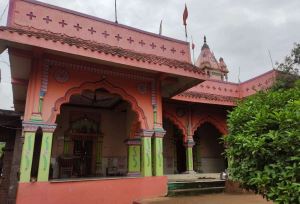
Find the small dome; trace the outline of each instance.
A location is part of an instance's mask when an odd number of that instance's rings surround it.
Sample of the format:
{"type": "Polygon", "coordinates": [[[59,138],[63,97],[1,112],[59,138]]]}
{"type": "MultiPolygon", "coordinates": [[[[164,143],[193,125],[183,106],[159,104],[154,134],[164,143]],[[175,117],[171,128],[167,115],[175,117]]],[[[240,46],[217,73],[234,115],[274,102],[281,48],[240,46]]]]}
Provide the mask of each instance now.
{"type": "Polygon", "coordinates": [[[204,36],[204,43],[201,49],[201,52],[195,64],[198,67],[202,69],[205,68],[216,69],[220,69],[218,62],[215,57],[213,51],[212,53],[207,43],[206,42],[206,36],[204,36]]]}
{"type": "Polygon", "coordinates": [[[223,58],[221,57],[220,56],[219,62],[219,66],[220,66],[222,71],[228,73],[229,72],[227,68],[227,65],[225,63],[223,58]]]}

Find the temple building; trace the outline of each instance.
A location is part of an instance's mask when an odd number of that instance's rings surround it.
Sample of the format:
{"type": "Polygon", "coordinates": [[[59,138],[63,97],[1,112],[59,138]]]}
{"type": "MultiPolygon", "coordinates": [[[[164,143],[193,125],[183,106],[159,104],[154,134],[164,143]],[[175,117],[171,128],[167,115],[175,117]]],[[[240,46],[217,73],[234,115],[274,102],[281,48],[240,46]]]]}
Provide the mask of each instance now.
{"type": "MultiPolygon", "coordinates": [[[[219,173],[225,170],[227,164],[223,155],[224,147],[220,142],[220,138],[227,134],[226,118],[228,112],[235,106],[237,101],[271,86],[277,74],[273,70],[242,83],[227,82],[228,69],[222,57],[218,61],[205,39],[199,56],[194,66],[191,60],[190,43],[151,33],[124,25],[32,0],[10,0],[7,26],[0,27],[0,54],[8,48],[15,111],[21,115],[22,123],[21,131],[13,133],[14,146],[10,143],[10,154],[3,153],[7,162],[14,161],[10,171],[4,171],[5,178],[10,178],[10,182],[4,183],[0,189],[1,203],[76,203],[130,203],[139,199],[166,195],[167,189],[168,175],[204,173],[219,173]]],[[[0,136],[1,141],[10,141],[7,136],[0,136]]]]}

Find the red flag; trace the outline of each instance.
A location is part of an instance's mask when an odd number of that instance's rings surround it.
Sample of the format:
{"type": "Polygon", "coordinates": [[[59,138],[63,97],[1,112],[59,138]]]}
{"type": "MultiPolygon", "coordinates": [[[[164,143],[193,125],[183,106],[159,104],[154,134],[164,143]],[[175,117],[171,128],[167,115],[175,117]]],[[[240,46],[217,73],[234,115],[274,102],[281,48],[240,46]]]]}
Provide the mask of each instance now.
{"type": "Polygon", "coordinates": [[[188,17],[188,12],[186,4],[185,3],[185,8],[183,14],[183,25],[185,25],[186,27],[187,23],[186,21],[188,17]]]}
{"type": "Polygon", "coordinates": [[[195,49],[195,45],[192,41],[192,49],[194,50],[195,49]]]}

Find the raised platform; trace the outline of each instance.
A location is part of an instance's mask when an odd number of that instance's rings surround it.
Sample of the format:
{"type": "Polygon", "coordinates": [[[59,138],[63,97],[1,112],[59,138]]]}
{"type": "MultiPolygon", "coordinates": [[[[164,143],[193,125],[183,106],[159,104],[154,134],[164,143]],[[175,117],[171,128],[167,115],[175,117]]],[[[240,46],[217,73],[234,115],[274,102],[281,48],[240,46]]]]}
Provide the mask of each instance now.
{"type": "Polygon", "coordinates": [[[17,204],[60,204],[78,204],[87,203],[116,204],[131,204],[136,200],[165,196],[167,192],[167,178],[163,175],[158,177],[148,177],[130,178],[122,177],[124,178],[84,180],[78,180],[54,182],[52,182],[19,183],[19,186],[17,196],[17,204]]]}

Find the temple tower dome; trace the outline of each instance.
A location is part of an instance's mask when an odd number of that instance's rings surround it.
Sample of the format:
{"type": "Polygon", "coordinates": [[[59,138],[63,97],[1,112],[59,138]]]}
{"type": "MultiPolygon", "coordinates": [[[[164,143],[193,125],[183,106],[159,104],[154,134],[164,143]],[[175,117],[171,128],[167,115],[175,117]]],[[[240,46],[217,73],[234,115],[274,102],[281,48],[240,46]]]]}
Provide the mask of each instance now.
{"type": "Polygon", "coordinates": [[[221,81],[227,80],[227,75],[229,71],[228,70],[223,58],[221,57],[218,62],[214,54],[210,49],[209,46],[206,41],[206,36],[204,36],[204,43],[201,49],[201,52],[195,64],[198,67],[207,73],[208,76],[212,79],[219,80],[223,80],[221,81]]]}

